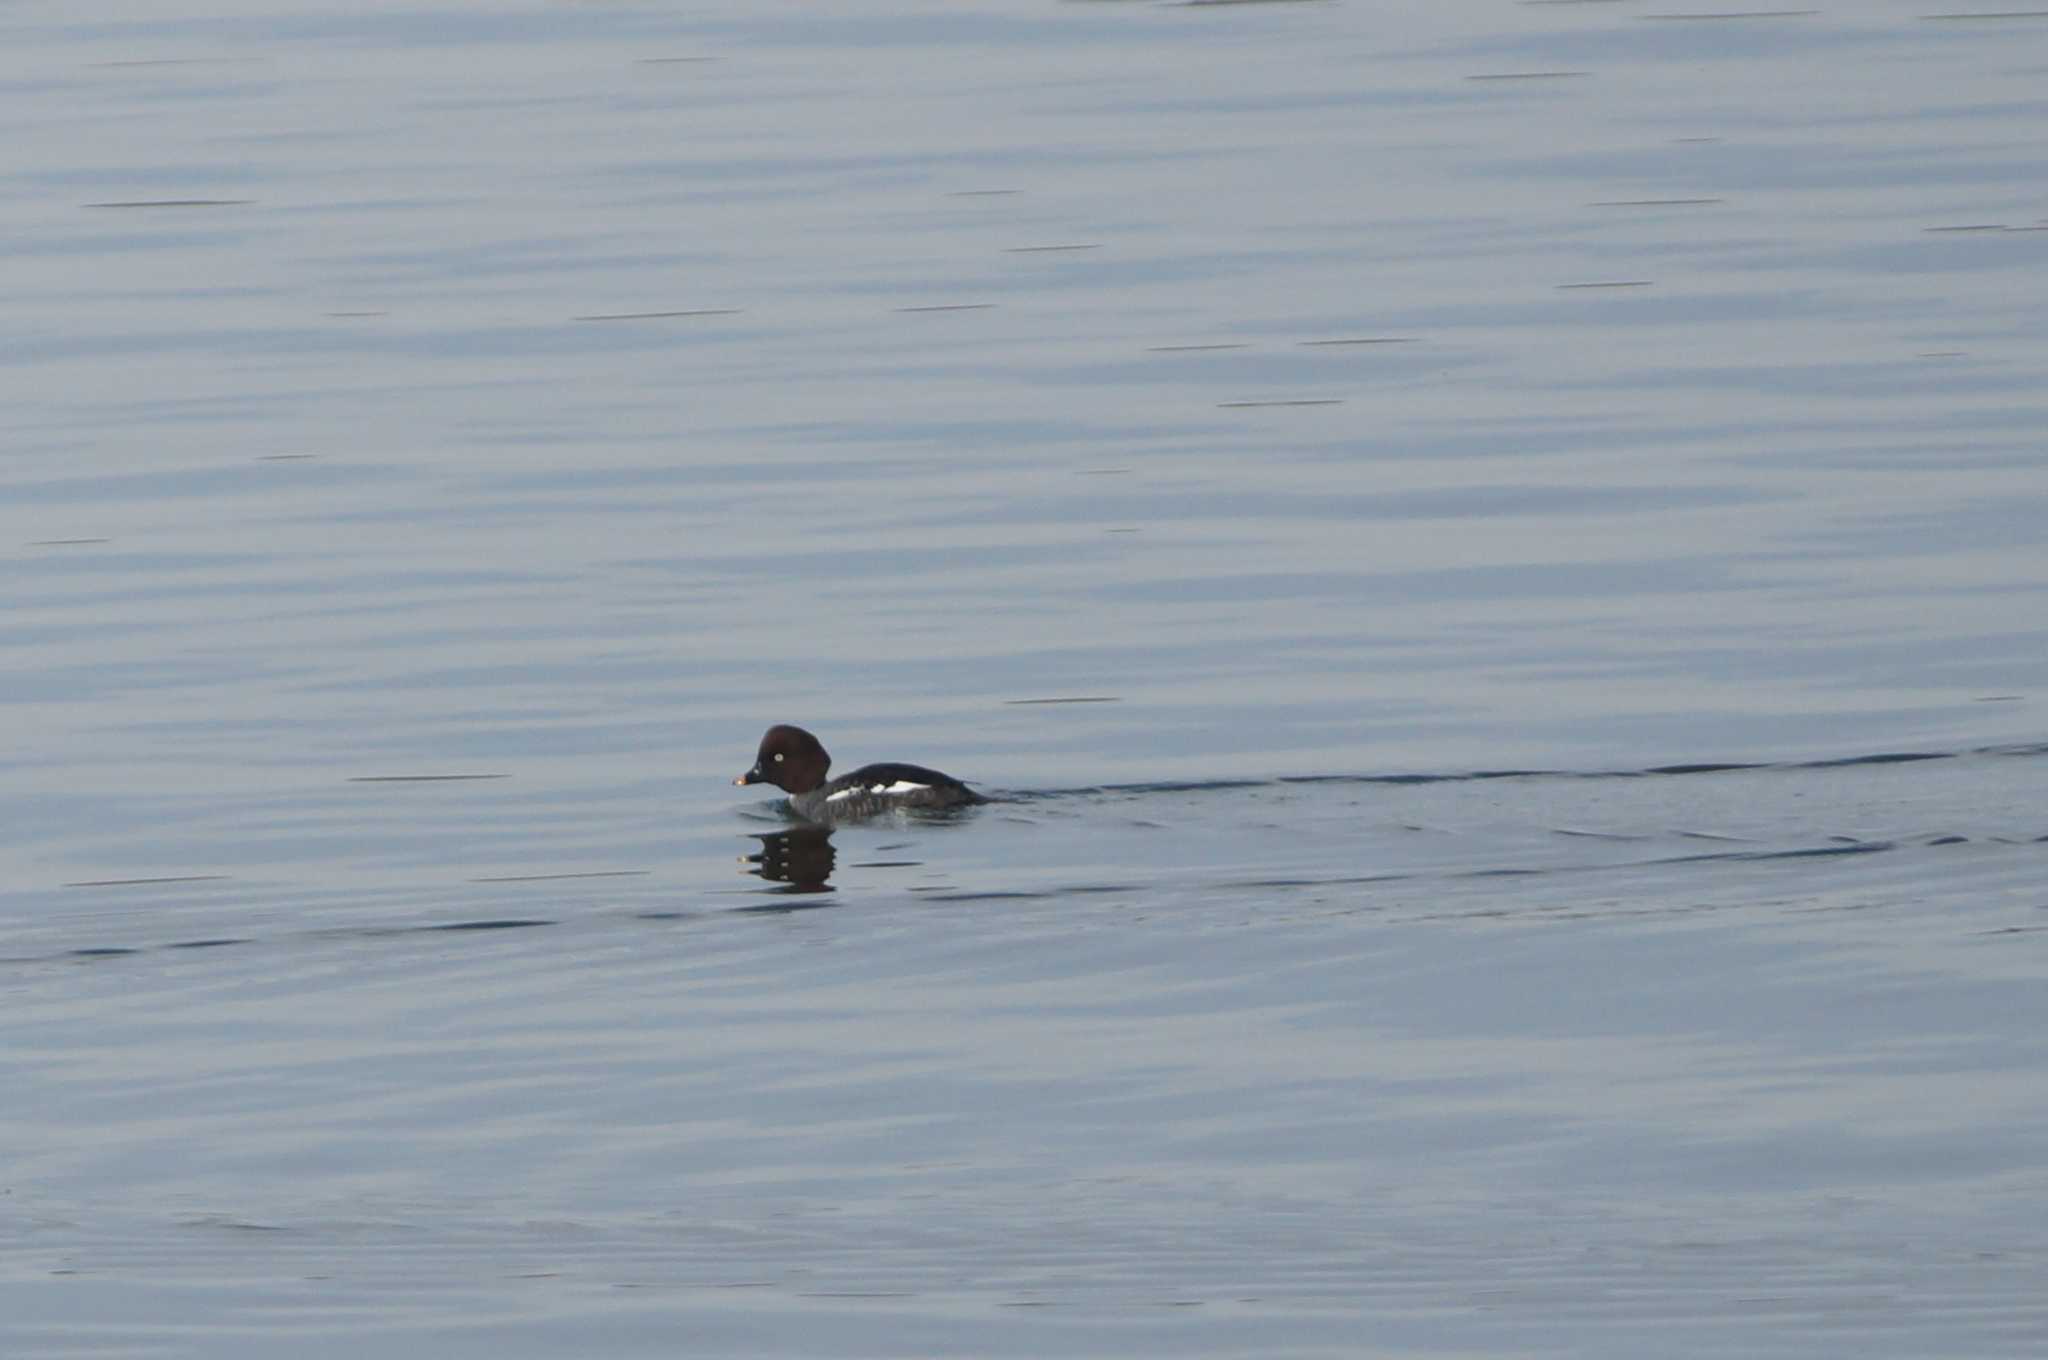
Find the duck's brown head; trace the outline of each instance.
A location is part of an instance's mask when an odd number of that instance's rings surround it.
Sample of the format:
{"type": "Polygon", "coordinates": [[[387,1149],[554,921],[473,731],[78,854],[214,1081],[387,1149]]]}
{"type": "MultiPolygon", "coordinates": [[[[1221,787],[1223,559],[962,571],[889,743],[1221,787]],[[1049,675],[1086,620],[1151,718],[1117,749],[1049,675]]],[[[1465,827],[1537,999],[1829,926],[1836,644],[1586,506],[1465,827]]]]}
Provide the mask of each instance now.
{"type": "Polygon", "coordinates": [[[777,725],[768,729],[761,740],[754,766],[733,781],[735,785],[770,783],[792,794],[806,794],[825,782],[831,761],[828,753],[816,737],[805,729],[791,725],[777,725]]]}

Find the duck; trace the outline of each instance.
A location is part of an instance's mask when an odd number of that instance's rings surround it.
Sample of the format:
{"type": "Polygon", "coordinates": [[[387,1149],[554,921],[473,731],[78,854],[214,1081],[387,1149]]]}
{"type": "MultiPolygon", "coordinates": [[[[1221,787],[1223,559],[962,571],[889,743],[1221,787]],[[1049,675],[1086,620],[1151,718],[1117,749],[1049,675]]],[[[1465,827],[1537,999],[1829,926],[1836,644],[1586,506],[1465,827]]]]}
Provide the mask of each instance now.
{"type": "Polygon", "coordinates": [[[910,763],[886,762],[866,765],[835,779],[827,779],[832,759],[818,737],[800,726],[779,724],[769,727],[760,742],[753,766],[733,780],[735,786],[769,783],[787,792],[789,811],[809,822],[831,823],[863,819],[903,810],[948,810],[989,801],[964,782],[943,772],[910,763]]]}

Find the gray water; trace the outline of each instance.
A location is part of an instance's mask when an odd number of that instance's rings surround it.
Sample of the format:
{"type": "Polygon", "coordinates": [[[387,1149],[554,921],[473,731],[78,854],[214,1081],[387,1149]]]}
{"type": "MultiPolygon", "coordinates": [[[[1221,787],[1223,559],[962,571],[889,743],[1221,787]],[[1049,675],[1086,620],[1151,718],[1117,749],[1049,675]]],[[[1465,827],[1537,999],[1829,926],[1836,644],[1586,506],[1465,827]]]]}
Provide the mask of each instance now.
{"type": "Polygon", "coordinates": [[[0,275],[9,307],[0,370],[0,1351],[13,1357],[894,1355],[2035,1355],[2048,1345],[2048,552],[2047,18],[1890,1],[1731,16],[1647,3],[357,4],[12,2],[0,7],[0,275]],[[813,727],[841,761],[919,760],[979,782],[987,807],[796,837],[760,791],[729,786],[771,721],[813,727]]]}

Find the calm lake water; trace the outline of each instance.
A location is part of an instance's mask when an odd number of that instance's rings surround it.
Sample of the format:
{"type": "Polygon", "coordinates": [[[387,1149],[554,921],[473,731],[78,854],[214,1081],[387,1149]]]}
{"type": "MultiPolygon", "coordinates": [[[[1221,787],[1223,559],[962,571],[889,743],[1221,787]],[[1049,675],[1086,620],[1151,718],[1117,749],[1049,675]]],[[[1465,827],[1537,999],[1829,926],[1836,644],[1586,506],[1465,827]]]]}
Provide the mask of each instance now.
{"type": "Polygon", "coordinates": [[[0,378],[0,1355],[26,1357],[409,1356],[2027,1356],[2048,1349],[2048,19],[1932,0],[1734,14],[1649,3],[542,3],[12,0],[0,7],[0,270],[9,307],[0,378]],[[771,721],[813,727],[842,761],[921,760],[976,781],[996,800],[964,816],[797,834],[737,775],[771,721]]]}

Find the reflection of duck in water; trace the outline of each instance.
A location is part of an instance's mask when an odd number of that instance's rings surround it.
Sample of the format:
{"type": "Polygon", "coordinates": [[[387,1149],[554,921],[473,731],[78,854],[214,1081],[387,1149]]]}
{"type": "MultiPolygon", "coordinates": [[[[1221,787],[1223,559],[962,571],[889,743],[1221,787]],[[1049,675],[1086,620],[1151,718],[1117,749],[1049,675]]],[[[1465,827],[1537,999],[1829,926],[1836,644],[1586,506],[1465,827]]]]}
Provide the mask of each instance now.
{"type": "Polygon", "coordinates": [[[835,866],[836,853],[831,843],[831,831],[824,827],[796,827],[788,831],[755,835],[761,843],[760,852],[746,857],[743,862],[754,866],[747,871],[769,881],[789,884],[785,892],[820,893],[833,891],[827,881],[835,866]]]}
{"type": "Polygon", "coordinates": [[[855,820],[903,809],[951,809],[987,801],[960,780],[929,768],[901,763],[869,764],[836,779],[827,780],[831,757],[813,734],[797,726],[775,725],[764,734],[753,767],[734,780],[735,785],[770,783],[788,792],[790,811],[809,822],[828,823],[855,820]]]}

